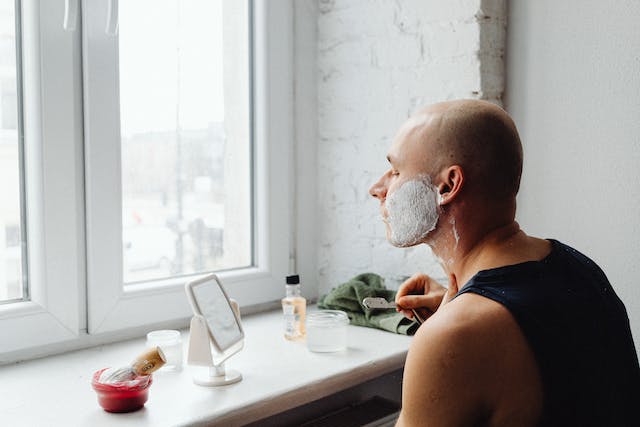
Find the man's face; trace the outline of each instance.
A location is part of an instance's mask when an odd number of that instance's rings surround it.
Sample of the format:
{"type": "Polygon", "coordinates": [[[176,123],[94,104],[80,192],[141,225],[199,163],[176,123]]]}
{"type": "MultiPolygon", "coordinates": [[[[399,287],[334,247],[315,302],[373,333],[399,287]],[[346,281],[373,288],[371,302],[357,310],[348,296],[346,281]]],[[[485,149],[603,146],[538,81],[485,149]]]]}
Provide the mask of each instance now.
{"type": "Polygon", "coordinates": [[[438,192],[426,170],[429,165],[428,147],[429,123],[432,117],[428,115],[422,115],[410,119],[404,124],[398,133],[389,151],[387,158],[390,164],[390,168],[369,190],[370,194],[380,200],[381,213],[386,226],[387,239],[394,245],[400,247],[412,246],[424,242],[427,236],[436,227],[438,216],[438,192]]]}

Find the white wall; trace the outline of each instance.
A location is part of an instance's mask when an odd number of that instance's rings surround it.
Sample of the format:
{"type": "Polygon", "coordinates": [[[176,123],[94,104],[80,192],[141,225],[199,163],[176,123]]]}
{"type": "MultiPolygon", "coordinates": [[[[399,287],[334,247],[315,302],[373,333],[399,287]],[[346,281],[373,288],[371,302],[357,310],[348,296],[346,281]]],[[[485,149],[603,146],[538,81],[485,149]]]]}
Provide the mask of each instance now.
{"type": "Polygon", "coordinates": [[[640,2],[633,0],[602,1],[598,0],[520,0],[509,2],[507,41],[507,72],[505,104],[519,127],[525,150],[524,172],[519,203],[519,222],[530,234],[558,238],[590,256],[604,269],[617,292],[626,305],[631,321],[636,347],[640,348],[640,134],[640,2]]]}
{"type": "Polygon", "coordinates": [[[386,0],[319,0],[318,5],[317,38],[317,178],[318,204],[317,225],[319,288],[320,294],[362,272],[373,271],[385,277],[392,288],[404,277],[420,271],[442,278],[442,271],[426,246],[413,249],[397,249],[387,244],[377,202],[368,193],[368,189],[388,167],[385,157],[395,132],[405,119],[419,107],[438,101],[461,97],[499,100],[502,94],[502,54],[505,17],[504,0],[406,0],[393,2],[386,0]]]}
{"type": "Polygon", "coordinates": [[[294,220],[296,225],[292,243],[295,253],[296,262],[291,269],[300,275],[303,295],[310,299],[316,299],[318,295],[317,276],[317,255],[318,251],[317,216],[318,207],[317,192],[317,122],[317,34],[318,0],[294,0],[294,71],[295,79],[294,94],[295,152],[293,156],[295,179],[292,179],[291,190],[295,193],[294,220]]]}

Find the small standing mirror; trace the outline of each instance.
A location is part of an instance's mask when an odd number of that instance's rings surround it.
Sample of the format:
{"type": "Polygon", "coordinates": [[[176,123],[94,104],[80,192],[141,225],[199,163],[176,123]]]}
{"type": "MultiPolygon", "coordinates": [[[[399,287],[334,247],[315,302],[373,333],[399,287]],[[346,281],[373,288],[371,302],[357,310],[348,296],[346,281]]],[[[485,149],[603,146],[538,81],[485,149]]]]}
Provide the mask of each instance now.
{"type": "Polygon", "coordinates": [[[189,365],[204,366],[209,367],[208,374],[194,376],[194,382],[199,385],[216,386],[234,383],[241,380],[242,376],[238,371],[225,369],[225,361],[243,348],[244,336],[237,303],[229,298],[221,282],[214,273],[187,283],[185,289],[194,314],[191,321],[189,347],[187,360],[189,365]]]}

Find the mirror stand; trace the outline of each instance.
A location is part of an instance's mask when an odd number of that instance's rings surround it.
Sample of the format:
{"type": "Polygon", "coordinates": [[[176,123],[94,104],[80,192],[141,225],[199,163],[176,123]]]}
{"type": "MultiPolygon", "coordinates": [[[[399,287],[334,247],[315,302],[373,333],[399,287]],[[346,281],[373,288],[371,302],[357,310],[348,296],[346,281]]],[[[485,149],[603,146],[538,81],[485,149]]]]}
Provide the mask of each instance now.
{"type": "Polygon", "coordinates": [[[240,381],[243,378],[240,372],[232,369],[228,370],[225,367],[225,360],[236,352],[235,350],[223,355],[223,359],[217,363],[213,361],[212,347],[205,320],[203,316],[199,315],[194,315],[191,320],[190,327],[190,335],[187,360],[189,365],[193,365],[209,367],[208,371],[204,373],[194,374],[193,383],[203,386],[221,386],[235,383],[240,381]]]}
{"type": "Polygon", "coordinates": [[[221,386],[231,384],[238,382],[242,379],[242,375],[239,371],[231,369],[226,371],[223,361],[220,365],[209,367],[209,375],[194,376],[193,380],[195,384],[203,386],[221,386]]]}

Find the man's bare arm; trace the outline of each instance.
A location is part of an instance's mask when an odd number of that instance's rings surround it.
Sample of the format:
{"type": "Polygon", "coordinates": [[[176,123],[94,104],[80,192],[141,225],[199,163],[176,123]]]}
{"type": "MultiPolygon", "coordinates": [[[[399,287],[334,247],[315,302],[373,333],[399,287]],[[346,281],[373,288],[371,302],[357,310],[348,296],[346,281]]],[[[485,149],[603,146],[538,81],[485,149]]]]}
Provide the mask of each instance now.
{"type": "Polygon", "coordinates": [[[487,416],[487,403],[481,386],[483,374],[478,372],[481,362],[477,359],[479,355],[476,347],[482,346],[473,330],[473,325],[461,323],[452,307],[444,307],[421,327],[414,338],[409,351],[404,370],[402,411],[397,425],[402,427],[421,426],[464,426],[473,425],[481,419],[487,416]]]}
{"type": "Polygon", "coordinates": [[[403,406],[398,425],[403,427],[422,426],[436,426],[440,427],[477,425],[510,426],[514,425],[523,426],[534,425],[541,411],[542,397],[542,388],[535,359],[517,323],[508,310],[499,304],[484,297],[472,294],[464,294],[439,309],[437,313],[421,326],[413,340],[406,360],[403,381],[403,406]]]}

